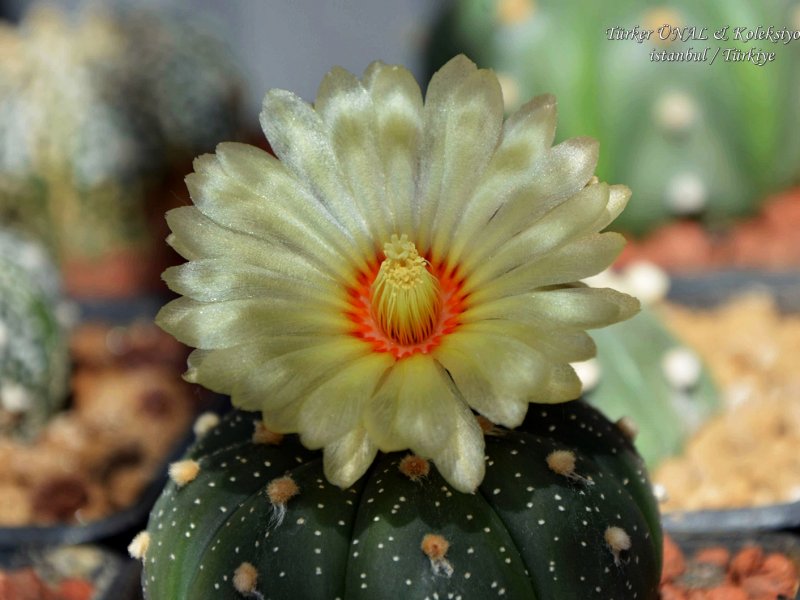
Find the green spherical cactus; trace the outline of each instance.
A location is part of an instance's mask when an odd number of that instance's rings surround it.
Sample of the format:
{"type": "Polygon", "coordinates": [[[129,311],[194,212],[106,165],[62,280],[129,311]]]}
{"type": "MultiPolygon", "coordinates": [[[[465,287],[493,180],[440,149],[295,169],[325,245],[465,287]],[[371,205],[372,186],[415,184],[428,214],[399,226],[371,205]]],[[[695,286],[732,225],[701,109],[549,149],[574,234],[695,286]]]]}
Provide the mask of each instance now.
{"type": "Polygon", "coordinates": [[[687,439],[719,408],[719,396],[709,373],[698,357],[669,331],[654,310],[645,309],[630,320],[593,333],[598,349],[596,361],[597,383],[587,393],[587,400],[604,412],[610,419],[629,419],[638,431],[635,445],[650,468],[666,458],[679,453],[687,439]],[[640,401],[645,396],[648,402],[640,401]]]}
{"type": "Polygon", "coordinates": [[[143,584],[147,600],[202,598],[401,598],[592,598],[658,598],[661,534],[655,502],[641,461],[624,433],[587,405],[578,401],[556,406],[531,406],[527,422],[518,430],[491,429],[487,433],[487,475],[476,494],[463,494],[452,489],[426,460],[401,453],[382,455],[353,487],[342,490],[325,481],[320,454],[305,450],[294,437],[268,440],[253,413],[232,412],[202,437],[182,461],[171,466],[172,480],[151,513],[147,534],[140,534],[131,550],[144,558],[143,584]]]}
{"type": "Polygon", "coordinates": [[[589,4],[575,0],[456,0],[431,36],[430,63],[432,70],[458,52],[468,52],[481,66],[495,68],[507,90],[508,109],[513,109],[531,95],[549,92],[559,96],[559,136],[592,135],[603,144],[597,175],[604,179],[625,181],[635,193],[632,201],[614,226],[641,234],[676,216],[701,215],[709,225],[722,226],[733,218],[753,212],[764,195],[797,179],[800,160],[800,143],[788,125],[800,121],[800,47],[794,44],[736,40],[734,27],[746,27],[744,35],[760,26],[797,30],[800,19],[800,4],[784,1],[754,4],[742,0],[703,2],[676,0],[657,5],[627,1],[589,4]],[[725,61],[726,49],[775,51],[775,61],[763,66],[725,61]],[[697,51],[701,53],[707,48],[706,62],[653,60],[652,53],[697,51]],[[679,27],[706,27],[707,40],[661,41],[679,27]],[[646,40],[618,39],[620,30],[631,30],[654,32],[646,40]],[[715,40],[713,34],[726,25],[729,40],[715,40]],[[713,65],[709,63],[717,48],[721,50],[713,65]]]}
{"type": "Polygon", "coordinates": [[[62,405],[66,397],[69,359],[65,332],[58,319],[59,299],[55,271],[42,247],[6,230],[0,232],[0,434],[31,438],[62,405]]]}

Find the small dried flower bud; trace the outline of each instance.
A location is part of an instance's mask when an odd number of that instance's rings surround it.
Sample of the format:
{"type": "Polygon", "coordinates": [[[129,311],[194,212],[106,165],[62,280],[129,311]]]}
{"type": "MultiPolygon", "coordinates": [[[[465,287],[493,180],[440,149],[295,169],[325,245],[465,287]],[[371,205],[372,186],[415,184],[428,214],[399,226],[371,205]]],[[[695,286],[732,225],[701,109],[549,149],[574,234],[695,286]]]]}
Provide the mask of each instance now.
{"type": "Polygon", "coordinates": [[[195,479],[200,471],[200,466],[198,462],[194,460],[188,459],[172,463],[169,467],[169,475],[178,487],[182,487],[195,479]]]}
{"type": "Polygon", "coordinates": [[[417,455],[409,454],[404,457],[400,462],[398,467],[401,472],[415,482],[428,476],[430,469],[430,465],[427,460],[417,455]]]}
{"type": "Polygon", "coordinates": [[[277,433],[272,431],[265,426],[263,422],[259,421],[254,424],[254,430],[252,438],[252,442],[256,444],[279,445],[283,439],[283,434],[277,433]]]}
{"type": "Polygon", "coordinates": [[[255,567],[250,562],[242,562],[234,572],[233,581],[234,588],[241,594],[252,594],[255,590],[257,583],[258,573],[255,567]]]}
{"type": "Polygon", "coordinates": [[[140,531],[133,539],[128,546],[127,549],[131,557],[138,560],[143,560],[145,556],[150,543],[150,534],[146,531],[140,531]]]}

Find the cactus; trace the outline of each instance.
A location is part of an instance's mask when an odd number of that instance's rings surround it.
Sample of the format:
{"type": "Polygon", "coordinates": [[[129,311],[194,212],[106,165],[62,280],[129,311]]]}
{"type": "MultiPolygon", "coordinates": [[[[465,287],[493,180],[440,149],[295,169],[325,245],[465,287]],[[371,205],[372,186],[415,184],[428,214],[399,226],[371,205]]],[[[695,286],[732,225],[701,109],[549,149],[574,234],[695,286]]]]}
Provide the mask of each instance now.
{"type": "Polygon", "coordinates": [[[212,147],[218,139],[235,137],[237,130],[238,79],[220,45],[187,24],[158,19],[154,14],[135,12],[91,12],[72,22],[57,10],[38,8],[32,11],[18,28],[4,27],[0,31],[0,151],[0,218],[50,240],[60,258],[96,261],[117,250],[140,252],[151,244],[147,203],[169,169],[212,147]],[[202,56],[204,70],[197,67],[202,56]]]}
{"type": "Polygon", "coordinates": [[[59,302],[55,272],[42,247],[8,231],[0,231],[0,434],[31,438],[58,408],[60,408],[66,397],[68,369],[68,357],[65,333],[57,317],[59,302]]]}
{"type": "Polygon", "coordinates": [[[151,513],[147,533],[139,535],[131,550],[144,558],[143,584],[147,600],[198,598],[390,598],[407,597],[472,598],[656,598],[660,566],[661,533],[655,504],[641,461],[626,436],[587,404],[577,401],[558,406],[532,405],[526,423],[518,430],[490,429],[487,433],[487,476],[476,494],[456,493],[424,459],[396,453],[381,456],[353,487],[342,490],[325,481],[320,454],[305,450],[292,435],[276,445],[258,434],[260,423],[254,413],[232,412],[205,434],[171,470],[172,479],[151,513]]]}
{"type": "Polygon", "coordinates": [[[614,226],[641,234],[678,215],[701,215],[708,225],[719,226],[741,215],[753,213],[763,195],[797,179],[800,160],[800,142],[789,125],[800,122],[800,69],[797,43],[714,41],[713,32],[723,26],[741,26],[798,29],[800,6],[790,1],[753,4],[745,0],[702,2],[675,0],[660,7],[627,1],[588,4],[574,0],[456,0],[431,37],[430,63],[433,69],[458,52],[468,52],[481,66],[495,68],[508,91],[509,109],[534,93],[554,92],[560,99],[560,134],[566,137],[579,134],[595,136],[604,145],[597,174],[603,179],[624,181],[634,190],[633,200],[614,226]],[[717,47],[776,51],[775,61],[763,66],[725,63],[722,53],[713,65],[688,62],[651,62],[651,50],[683,51],[711,47],[708,60],[717,47]],[[663,25],[708,27],[708,41],[658,42],[657,29],[663,25]],[[608,39],[606,30],[613,26],[657,31],[644,43],[608,39]]]}
{"type": "Polygon", "coordinates": [[[699,360],[674,337],[653,310],[645,309],[632,319],[592,333],[598,348],[596,360],[599,368],[598,385],[587,393],[587,400],[597,407],[612,420],[630,418],[638,430],[637,448],[650,468],[662,460],[679,452],[690,435],[719,408],[719,397],[710,375],[699,360]],[[639,401],[646,396],[647,402],[639,401]]]}

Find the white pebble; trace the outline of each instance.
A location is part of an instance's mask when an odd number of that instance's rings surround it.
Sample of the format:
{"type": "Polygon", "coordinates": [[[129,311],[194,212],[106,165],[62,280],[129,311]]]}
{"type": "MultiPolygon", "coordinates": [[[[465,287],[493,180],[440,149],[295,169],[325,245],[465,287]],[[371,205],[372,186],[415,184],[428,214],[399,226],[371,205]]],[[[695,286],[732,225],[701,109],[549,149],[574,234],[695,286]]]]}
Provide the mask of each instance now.
{"type": "Polygon", "coordinates": [[[662,357],[661,366],[663,372],[667,380],[674,389],[686,389],[690,388],[696,384],[700,377],[702,369],[701,363],[697,355],[691,349],[684,347],[676,347],[667,351],[662,357]]]}
{"type": "Polygon", "coordinates": [[[648,305],[664,299],[670,287],[670,280],[668,274],[660,267],[648,261],[636,261],[625,269],[624,274],[628,290],[644,304],[648,305]]]}

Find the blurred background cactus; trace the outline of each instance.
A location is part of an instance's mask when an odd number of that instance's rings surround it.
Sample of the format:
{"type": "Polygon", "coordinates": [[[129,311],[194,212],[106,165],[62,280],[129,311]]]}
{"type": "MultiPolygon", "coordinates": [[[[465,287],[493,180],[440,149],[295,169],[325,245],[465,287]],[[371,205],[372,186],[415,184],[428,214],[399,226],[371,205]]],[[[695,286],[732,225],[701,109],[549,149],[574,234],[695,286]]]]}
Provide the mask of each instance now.
{"type": "Polygon", "coordinates": [[[742,42],[733,40],[734,26],[800,29],[800,2],[784,0],[754,3],[743,0],[699,2],[684,0],[639,3],[628,0],[590,4],[574,0],[455,0],[430,34],[429,69],[434,70],[455,53],[466,52],[481,66],[494,68],[501,77],[509,111],[536,94],[551,92],[559,98],[559,138],[588,134],[601,142],[600,179],[628,184],[634,191],[632,202],[614,226],[641,235],[678,216],[700,217],[711,229],[724,227],[737,217],[754,213],[765,194],[796,182],[800,176],[800,138],[789,125],[800,119],[800,43],[742,42]],[[651,51],[700,51],[709,46],[708,60],[717,47],[774,51],[777,57],[764,68],[750,63],[725,63],[721,53],[714,64],[691,62],[651,62],[651,51]],[[660,41],[657,30],[666,24],[672,27],[707,27],[708,41],[660,41]],[[631,30],[638,25],[639,30],[655,30],[649,41],[609,40],[606,29],[613,27],[631,30]],[[727,24],[730,41],[715,41],[713,33],[727,24]]]}
{"type": "MultiPolygon", "coordinates": [[[[27,230],[48,241],[63,264],[76,263],[79,271],[115,256],[117,271],[126,262],[135,272],[132,278],[140,280],[158,231],[150,220],[153,213],[163,214],[164,205],[174,201],[162,187],[173,169],[184,171],[193,156],[212,149],[218,140],[239,138],[240,81],[233,63],[220,42],[185,20],[139,10],[93,10],[70,17],[51,7],[34,7],[19,27],[2,26],[0,37],[0,220],[27,230]]],[[[114,283],[125,288],[135,284],[120,278],[114,283]]]]}
{"type": "Polygon", "coordinates": [[[57,271],[41,245],[11,230],[0,229],[0,437],[10,435],[17,437],[31,438],[66,401],[69,367],[66,330],[59,317],[63,315],[57,271]]]}

